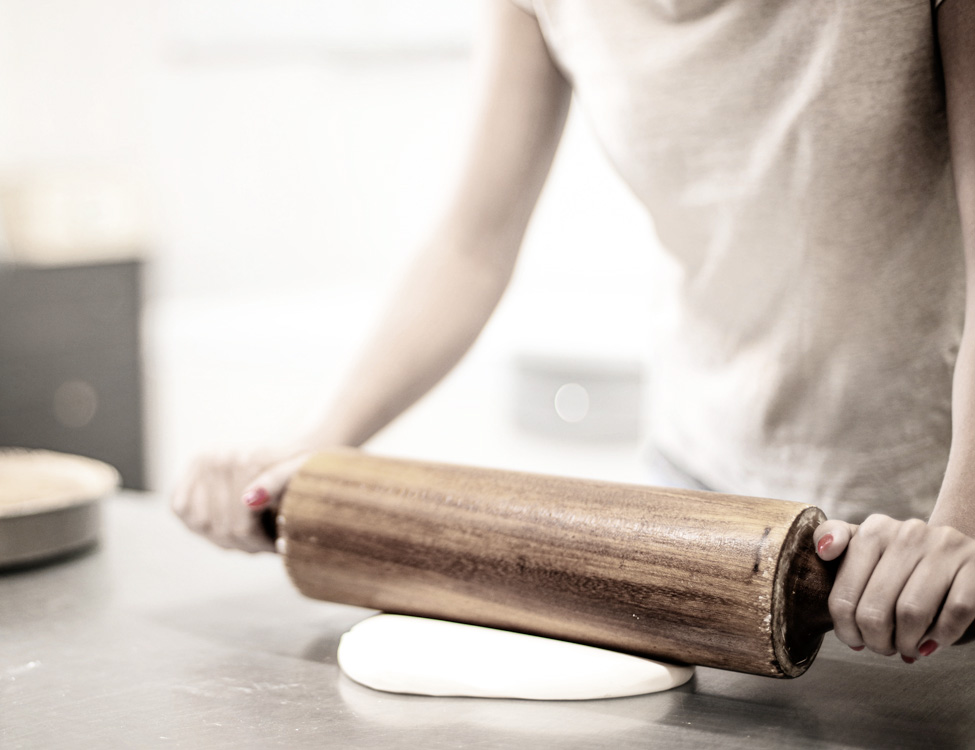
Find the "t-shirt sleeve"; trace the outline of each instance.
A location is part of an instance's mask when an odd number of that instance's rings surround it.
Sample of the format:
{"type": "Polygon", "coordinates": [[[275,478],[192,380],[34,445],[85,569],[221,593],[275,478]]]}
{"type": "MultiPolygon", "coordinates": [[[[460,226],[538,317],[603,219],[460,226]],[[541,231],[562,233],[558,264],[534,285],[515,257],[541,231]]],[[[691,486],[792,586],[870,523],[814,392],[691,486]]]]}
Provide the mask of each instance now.
{"type": "Polygon", "coordinates": [[[518,7],[530,14],[535,15],[534,4],[533,0],[509,0],[512,2],[518,7]]]}

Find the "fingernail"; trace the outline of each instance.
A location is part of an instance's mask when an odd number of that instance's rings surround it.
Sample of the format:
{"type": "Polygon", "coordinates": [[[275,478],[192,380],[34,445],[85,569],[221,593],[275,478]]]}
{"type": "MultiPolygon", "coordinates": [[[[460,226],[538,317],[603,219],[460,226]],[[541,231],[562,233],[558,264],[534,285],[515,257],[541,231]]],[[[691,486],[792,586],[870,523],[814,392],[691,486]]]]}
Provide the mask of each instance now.
{"type": "Polygon", "coordinates": [[[918,648],[919,653],[923,656],[929,656],[935,652],[939,645],[934,640],[929,640],[924,643],[918,648]]]}
{"type": "Polygon", "coordinates": [[[908,664],[914,664],[916,660],[913,658],[902,655],[901,657],[904,662],[908,664]]]}
{"type": "Polygon", "coordinates": [[[865,646],[861,645],[862,646],[853,647],[855,646],[850,646],[851,649],[858,652],[864,650],[865,646]]]}
{"type": "Polygon", "coordinates": [[[817,548],[817,553],[821,554],[831,545],[834,540],[833,534],[827,534],[822,537],[818,543],[817,548]]]}
{"type": "Polygon", "coordinates": [[[263,506],[268,502],[269,498],[268,492],[263,488],[256,488],[245,493],[242,499],[244,503],[251,508],[258,508],[263,506]]]}

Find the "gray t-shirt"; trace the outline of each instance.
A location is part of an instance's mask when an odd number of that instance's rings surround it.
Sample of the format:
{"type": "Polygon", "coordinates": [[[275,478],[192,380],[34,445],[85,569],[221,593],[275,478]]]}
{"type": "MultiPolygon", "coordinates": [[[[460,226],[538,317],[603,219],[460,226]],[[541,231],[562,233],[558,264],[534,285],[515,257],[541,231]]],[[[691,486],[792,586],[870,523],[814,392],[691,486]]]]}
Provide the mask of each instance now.
{"type": "Polygon", "coordinates": [[[663,247],[650,296],[653,302],[652,440],[674,464],[713,489],[814,503],[833,516],[855,519],[874,511],[901,517],[927,515],[937,495],[949,449],[951,380],[961,330],[964,290],[960,228],[950,169],[943,96],[929,0],[519,0],[538,20],[553,57],[572,82],[578,99],[612,163],[650,212],[663,247]]]}

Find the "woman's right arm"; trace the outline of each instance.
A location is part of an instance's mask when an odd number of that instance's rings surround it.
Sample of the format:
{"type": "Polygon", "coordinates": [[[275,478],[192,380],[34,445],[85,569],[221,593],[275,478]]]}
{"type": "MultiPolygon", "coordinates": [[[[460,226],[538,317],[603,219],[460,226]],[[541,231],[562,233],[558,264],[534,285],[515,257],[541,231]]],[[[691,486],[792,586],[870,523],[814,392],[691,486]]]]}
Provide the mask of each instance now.
{"type": "Polygon", "coordinates": [[[535,18],[515,6],[510,0],[494,0],[490,5],[490,24],[481,67],[481,97],[460,180],[433,234],[413,264],[376,331],[312,442],[318,445],[360,445],[428,391],[460,360],[484,327],[508,284],[525,230],[548,171],[562,131],[570,97],[570,88],[550,58],[535,18]]]}
{"type": "Polygon", "coordinates": [[[267,548],[253,513],[240,502],[245,495],[255,510],[274,502],[305,453],[336,445],[359,446],[439,383],[469,349],[489,319],[508,284],[528,222],[552,162],[563,129],[572,90],[548,54],[537,20],[507,0],[489,1],[487,32],[481,49],[478,106],[458,184],[433,231],[318,428],[279,455],[230,472],[218,463],[231,458],[199,460],[174,499],[174,508],[188,525],[223,545],[251,549],[267,548]]]}

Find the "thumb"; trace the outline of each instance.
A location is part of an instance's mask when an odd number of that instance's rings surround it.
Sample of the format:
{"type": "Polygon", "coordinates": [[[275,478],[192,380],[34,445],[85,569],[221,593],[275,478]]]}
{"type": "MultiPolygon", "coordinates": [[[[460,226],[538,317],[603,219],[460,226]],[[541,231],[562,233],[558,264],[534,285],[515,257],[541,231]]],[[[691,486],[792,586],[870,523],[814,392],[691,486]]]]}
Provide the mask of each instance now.
{"type": "Polygon", "coordinates": [[[245,486],[240,500],[253,511],[259,511],[278,506],[288,482],[304,463],[309,454],[302,454],[273,464],[261,473],[245,486]]]}
{"type": "Polygon", "coordinates": [[[819,557],[825,561],[835,560],[844,553],[850,541],[858,530],[858,526],[841,520],[828,520],[821,524],[814,532],[813,539],[819,557]]]}

